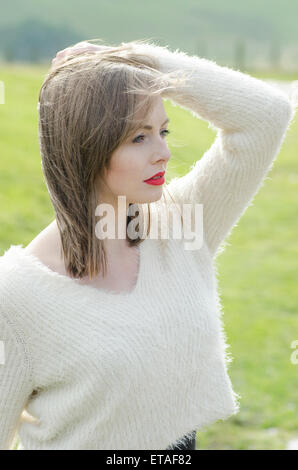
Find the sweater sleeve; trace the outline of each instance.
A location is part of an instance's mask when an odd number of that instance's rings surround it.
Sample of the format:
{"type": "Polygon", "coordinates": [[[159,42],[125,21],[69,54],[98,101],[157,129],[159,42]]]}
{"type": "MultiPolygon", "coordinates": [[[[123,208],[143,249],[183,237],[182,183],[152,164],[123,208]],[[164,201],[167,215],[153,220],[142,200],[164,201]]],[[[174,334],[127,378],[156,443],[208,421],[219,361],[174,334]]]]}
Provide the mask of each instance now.
{"type": "Polygon", "coordinates": [[[188,55],[180,51],[171,52],[168,48],[149,44],[138,45],[140,53],[153,56],[161,72],[187,72],[186,80],[183,86],[168,92],[168,97],[173,103],[191,111],[192,115],[207,121],[216,129],[217,135],[212,145],[183,177],[173,178],[168,185],[168,189],[178,203],[188,202],[203,204],[203,228],[204,238],[212,257],[217,253],[220,246],[248,206],[262,185],[265,177],[273,165],[273,161],[279,152],[289,124],[295,113],[296,107],[282,91],[260,80],[243,73],[221,66],[210,60],[188,55]]]}
{"type": "Polygon", "coordinates": [[[3,305],[0,303],[0,352],[1,350],[0,359],[0,450],[11,450],[14,442],[20,421],[21,415],[24,409],[27,400],[32,390],[31,372],[31,367],[25,345],[21,336],[18,331],[8,318],[5,318],[3,311],[3,305]]]}

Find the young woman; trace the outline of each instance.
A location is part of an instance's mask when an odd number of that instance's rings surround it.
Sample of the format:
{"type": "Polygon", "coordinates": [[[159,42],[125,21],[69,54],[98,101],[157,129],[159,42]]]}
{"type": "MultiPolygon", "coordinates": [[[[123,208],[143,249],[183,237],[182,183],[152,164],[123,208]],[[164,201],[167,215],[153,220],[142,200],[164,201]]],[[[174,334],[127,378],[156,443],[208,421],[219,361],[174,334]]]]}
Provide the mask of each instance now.
{"type": "Polygon", "coordinates": [[[239,395],[234,392],[227,370],[230,357],[221,318],[221,307],[217,287],[215,258],[224,248],[224,242],[260,188],[280,149],[295,108],[284,93],[255,78],[204,59],[142,41],[135,41],[115,47],[81,43],[58,53],[41,88],[39,98],[39,135],[44,177],[57,218],[26,247],[12,244],[0,259],[0,337],[5,349],[5,359],[0,366],[0,449],[10,449],[17,431],[24,449],[194,449],[196,431],[222,419],[226,419],[239,411],[239,395]],[[163,99],[168,99],[210,123],[218,131],[214,143],[187,174],[166,184],[164,178],[153,180],[154,175],[166,172],[170,154],[166,139],[169,129],[163,99]],[[161,200],[169,207],[172,201],[181,207],[203,205],[203,243],[199,249],[186,249],[183,239],[173,237],[149,237],[151,222],[161,215],[161,200]],[[96,222],[103,206],[109,212],[109,238],[102,237],[104,230],[96,222]],[[128,236],[128,229],[137,219],[138,237],[128,236]]]}

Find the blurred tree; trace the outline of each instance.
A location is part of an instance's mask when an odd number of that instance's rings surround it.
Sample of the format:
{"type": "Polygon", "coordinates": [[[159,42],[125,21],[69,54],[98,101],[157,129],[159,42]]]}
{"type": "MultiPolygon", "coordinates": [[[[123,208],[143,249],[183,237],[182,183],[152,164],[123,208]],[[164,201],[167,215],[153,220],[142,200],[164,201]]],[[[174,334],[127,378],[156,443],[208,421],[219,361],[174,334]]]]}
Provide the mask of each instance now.
{"type": "Polygon", "coordinates": [[[271,42],[269,52],[269,59],[273,70],[280,70],[281,66],[281,45],[279,39],[276,37],[274,37],[271,42]]]}
{"type": "Polygon", "coordinates": [[[246,53],[245,47],[245,43],[244,39],[240,38],[237,38],[235,42],[235,65],[236,69],[243,71],[245,70],[245,51],[246,53]]]}
{"type": "Polygon", "coordinates": [[[207,57],[207,41],[203,39],[200,39],[197,43],[197,55],[200,57],[207,57]]]}
{"type": "Polygon", "coordinates": [[[7,44],[3,46],[2,50],[4,58],[7,62],[12,62],[14,59],[14,51],[13,47],[9,44],[7,44]]]}
{"type": "Polygon", "coordinates": [[[28,49],[28,53],[29,61],[34,63],[38,63],[39,62],[41,57],[40,56],[40,50],[38,46],[32,44],[28,49]]]}
{"type": "Polygon", "coordinates": [[[29,19],[15,26],[5,26],[0,29],[0,48],[5,59],[11,61],[37,62],[50,59],[55,56],[57,51],[81,40],[85,39],[67,26],[62,25],[58,26],[51,25],[36,19],[29,19]]]}

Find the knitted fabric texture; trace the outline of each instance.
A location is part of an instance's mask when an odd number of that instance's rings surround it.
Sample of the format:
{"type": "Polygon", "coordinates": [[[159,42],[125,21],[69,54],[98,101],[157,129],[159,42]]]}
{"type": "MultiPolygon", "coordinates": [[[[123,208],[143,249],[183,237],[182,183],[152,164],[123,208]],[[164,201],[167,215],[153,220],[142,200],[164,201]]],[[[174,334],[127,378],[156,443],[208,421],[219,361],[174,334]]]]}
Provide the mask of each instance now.
{"type": "Polygon", "coordinates": [[[168,238],[163,250],[161,240],[147,238],[139,246],[139,272],[133,291],[119,293],[80,284],[75,280],[52,271],[34,256],[26,253],[22,245],[11,245],[0,258],[0,338],[5,356],[0,364],[0,449],[12,449],[16,436],[20,438],[22,450],[94,449],[107,450],[135,449],[162,450],[175,443],[183,443],[183,436],[191,436],[194,430],[201,430],[220,419],[225,420],[239,411],[240,395],[234,391],[228,373],[228,366],[232,359],[224,330],[218,285],[216,257],[224,248],[230,233],[261,187],[279,151],[297,107],[284,92],[248,75],[219,65],[212,61],[150,44],[141,46],[143,54],[153,54],[163,72],[185,70],[192,73],[184,88],[178,92],[172,91],[171,102],[188,110],[195,116],[208,122],[217,132],[214,143],[183,177],[172,179],[167,187],[178,203],[203,203],[203,246],[197,250],[186,250],[182,239],[168,238]]]}

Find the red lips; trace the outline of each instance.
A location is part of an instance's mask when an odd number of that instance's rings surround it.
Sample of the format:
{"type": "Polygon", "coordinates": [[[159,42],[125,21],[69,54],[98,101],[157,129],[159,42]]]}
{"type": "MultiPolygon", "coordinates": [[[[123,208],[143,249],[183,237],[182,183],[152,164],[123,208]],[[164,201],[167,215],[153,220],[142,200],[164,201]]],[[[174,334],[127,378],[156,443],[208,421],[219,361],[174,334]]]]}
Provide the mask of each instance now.
{"type": "Polygon", "coordinates": [[[146,180],[144,180],[145,182],[150,180],[154,178],[154,177],[161,176],[161,177],[164,176],[165,172],[166,171],[161,171],[163,172],[159,172],[154,175],[146,180]]]}

